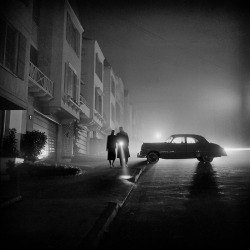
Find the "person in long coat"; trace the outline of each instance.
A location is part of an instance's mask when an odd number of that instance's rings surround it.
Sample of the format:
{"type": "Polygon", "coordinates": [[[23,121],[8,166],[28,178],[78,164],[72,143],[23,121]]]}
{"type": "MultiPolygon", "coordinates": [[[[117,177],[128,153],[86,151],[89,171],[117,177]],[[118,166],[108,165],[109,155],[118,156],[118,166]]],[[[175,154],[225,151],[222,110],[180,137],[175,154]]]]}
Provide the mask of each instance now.
{"type": "Polygon", "coordinates": [[[117,157],[118,158],[120,159],[120,164],[121,168],[123,165],[124,160],[125,162],[125,166],[128,167],[128,158],[130,157],[129,146],[129,138],[128,134],[124,131],[123,127],[121,127],[119,128],[120,132],[116,134],[116,139],[118,144],[117,157]]]}
{"type": "Polygon", "coordinates": [[[116,132],[113,130],[112,130],[110,135],[107,137],[107,141],[106,150],[108,152],[107,157],[108,160],[110,165],[110,169],[112,167],[114,167],[114,163],[116,158],[116,137],[114,133],[116,132]]]}

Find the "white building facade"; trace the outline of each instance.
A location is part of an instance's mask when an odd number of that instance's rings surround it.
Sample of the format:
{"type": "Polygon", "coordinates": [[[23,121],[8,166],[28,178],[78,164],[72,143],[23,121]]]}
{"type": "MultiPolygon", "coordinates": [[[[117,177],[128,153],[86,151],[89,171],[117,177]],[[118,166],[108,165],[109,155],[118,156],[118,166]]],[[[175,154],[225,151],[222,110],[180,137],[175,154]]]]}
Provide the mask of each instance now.
{"type": "Polygon", "coordinates": [[[89,144],[89,153],[93,155],[102,155],[105,151],[104,141],[105,139],[105,132],[103,129],[105,122],[103,110],[104,100],[104,62],[105,58],[99,45],[97,41],[87,38],[83,38],[82,45],[82,74],[81,78],[82,84],[82,90],[83,96],[89,105],[90,111],[90,117],[81,119],[80,123],[88,128],[89,144]]]}
{"type": "Polygon", "coordinates": [[[13,128],[17,129],[18,149],[20,149],[21,136],[27,131],[38,130],[47,134],[47,143],[40,157],[58,161],[71,159],[75,156],[94,155],[101,155],[106,154],[106,139],[113,128],[117,133],[121,125],[132,135],[131,115],[132,108],[128,100],[122,79],[116,75],[112,67],[106,59],[97,41],[83,37],[84,30],[76,14],[67,0],[49,1],[29,0],[23,1],[11,0],[1,7],[0,26],[0,135],[1,144],[9,129],[13,128]]]}
{"type": "Polygon", "coordinates": [[[1,66],[1,87],[0,95],[3,104],[1,108],[1,115],[4,121],[1,126],[1,130],[2,138],[7,132],[8,128],[12,128],[13,123],[12,119],[20,121],[14,125],[22,135],[27,131],[38,130],[45,133],[48,139],[46,147],[41,156],[55,160],[59,160],[74,156],[74,124],[82,117],[89,117],[89,109],[86,103],[82,101],[80,96],[81,60],[82,37],[83,29],[76,15],[67,0],[61,1],[10,1],[9,5],[5,5],[1,21],[3,25],[0,27],[4,31],[10,26],[14,33],[11,38],[8,32],[3,33],[1,41],[11,41],[16,43],[11,51],[6,47],[4,54],[13,52],[12,58],[16,58],[16,62],[12,65],[7,62],[8,58],[3,55],[1,66]]]}

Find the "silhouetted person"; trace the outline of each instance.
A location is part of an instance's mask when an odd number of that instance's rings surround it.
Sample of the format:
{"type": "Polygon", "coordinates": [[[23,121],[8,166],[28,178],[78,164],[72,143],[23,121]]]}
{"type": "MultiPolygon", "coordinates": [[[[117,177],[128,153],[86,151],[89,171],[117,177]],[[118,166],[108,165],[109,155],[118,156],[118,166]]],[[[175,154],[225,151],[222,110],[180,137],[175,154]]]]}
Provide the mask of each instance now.
{"type": "Polygon", "coordinates": [[[127,168],[128,166],[128,158],[130,157],[129,146],[129,137],[127,133],[123,130],[123,127],[121,127],[119,128],[120,132],[116,134],[117,144],[118,142],[117,158],[121,159],[120,160],[120,165],[122,168],[123,164],[124,160],[127,168]]]}
{"type": "Polygon", "coordinates": [[[106,149],[108,153],[107,159],[108,159],[110,165],[110,169],[112,167],[114,167],[114,163],[116,158],[116,135],[115,137],[114,132],[116,131],[112,130],[110,135],[107,138],[107,144],[106,149]]]}

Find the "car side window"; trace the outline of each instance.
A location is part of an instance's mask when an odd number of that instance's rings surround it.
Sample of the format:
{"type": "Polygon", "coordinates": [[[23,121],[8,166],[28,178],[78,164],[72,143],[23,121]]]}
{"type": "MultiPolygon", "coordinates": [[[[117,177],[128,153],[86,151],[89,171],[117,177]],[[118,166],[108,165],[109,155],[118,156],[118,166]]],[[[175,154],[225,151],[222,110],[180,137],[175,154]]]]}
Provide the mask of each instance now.
{"type": "Polygon", "coordinates": [[[173,138],[171,137],[169,137],[166,142],[167,143],[171,143],[171,142],[173,138]]]}
{"type": "Polygon", "coordinates": [[[187,137],[187,144],[193,144],[198,143],[198,140],[192,137],[187,137]]]}
{"type": "Polygon", "coordinates": [[[173,139],[172,143],[177,144],[181,144],[185,143],[185,137],[177,137],[173,139]]]}

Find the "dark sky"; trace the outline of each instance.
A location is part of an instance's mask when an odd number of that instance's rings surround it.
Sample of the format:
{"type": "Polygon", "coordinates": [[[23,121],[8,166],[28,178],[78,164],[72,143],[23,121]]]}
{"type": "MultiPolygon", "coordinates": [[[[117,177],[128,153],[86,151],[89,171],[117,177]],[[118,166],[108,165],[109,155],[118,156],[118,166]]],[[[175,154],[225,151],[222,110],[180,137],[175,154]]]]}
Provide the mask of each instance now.
{"type": "Polygon", "coordinates": [[[240,43],[242,34],[240,27],[240,17],[243,10],[239,3],[228,5],[228,1],[223,2],[201,1],[145,1],[141,4],[134,1],[118,1],[114,2],[104,1],[85,1],[79,10],[85,35],[86,36],[97,40],[106,58],[112,66],[116,74],[121,77],[130,94],[132,104],[134,104],[139,115],[137,116],[142,125],[142,140],[156,140],[155,135],[158,132],[162,134],[161,140],[173,133],[195,133],[203,135],[209,140],[226,144],[233,144],[236,138],[231,134],[240,129],[241,90],[240,77],[241,58],[240,43]]]}

